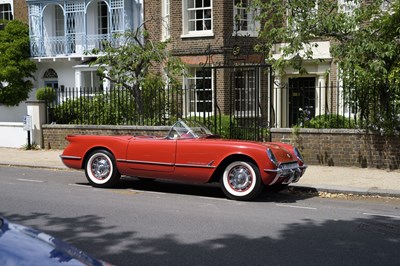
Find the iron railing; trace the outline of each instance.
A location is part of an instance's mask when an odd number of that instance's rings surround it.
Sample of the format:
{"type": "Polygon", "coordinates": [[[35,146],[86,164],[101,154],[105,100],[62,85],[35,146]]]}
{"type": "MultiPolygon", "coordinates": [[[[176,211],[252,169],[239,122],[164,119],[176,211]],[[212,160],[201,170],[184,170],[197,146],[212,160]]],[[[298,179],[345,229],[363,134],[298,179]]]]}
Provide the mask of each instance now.
{"type": "MultiPolygon", "coordinates": [[[[192,113],[193,103],[187,96],[199,93],[200,88],[190,87],[182,88],[154,89],[142,91],[134,96],[127,89],[77,88],[65,88],[56,90],[56,97],[47,103],[47,123],[67,124],[114,125],[142,125],[146,126],[163,125],[170,125],[180,118],[193,119],[205,123],[213,132],[229,138],[237,138],[259,140],[265,139],[269,129],[276,127],[291,127],[295,126],[313,128],[350,128],[380,130],[400,130],[400,95],[393,93],[383,95],[382,90],[389,91],[385,86],[377,86],[374,93],[360,95],[360,91],[332,85],[327,87],[295,88],[287,86],[271,88],[266,97],[268,101],[263,101],[258,92],[251,91],[254,95],[246,96],[246,105],[268,110],[266,113],[260,111],[252,112],[236,110],[240,105],[233,106],[224,114],[219,105],[220,99],[214,96],[213,103],[214,107],[212,112],[202,113],[192,113]],[[255,103],[247,103],[250,99],[255,103]],[[286,101],[281,100],[285,97],[286,101]]],[[[235,90],[228,97],[236,97],[235,90]]],[[[232,103],[238,102],[233,99],[232,103]]]]}

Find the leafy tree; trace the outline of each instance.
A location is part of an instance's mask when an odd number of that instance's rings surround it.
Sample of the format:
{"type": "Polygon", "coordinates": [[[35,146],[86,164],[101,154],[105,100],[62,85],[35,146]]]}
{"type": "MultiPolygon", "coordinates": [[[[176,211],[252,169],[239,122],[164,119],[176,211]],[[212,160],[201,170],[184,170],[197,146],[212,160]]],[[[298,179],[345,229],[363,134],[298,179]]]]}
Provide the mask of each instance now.
{"type": "Polygon", "coordinates": [[[22,22],[15,20],[8,22],[3,22],[5,25],[4,30],[0,30],[0,103],[10,106],[18,105],[20,102],[27,99],[31,90],[32,90],[33,85],[29,78],[33,78],[33,74],[36,69],[36,65],[28,58],[30,57],[29,32],[28,26],[22,22]]]}
{"type": "Polygon", "coordinates": [[[104,43],[104,50],[94,50],[91,52],[100,56],[91,64],[99,66],[98,71],[101,77],[109,80],[117,87],[124,87],[133,96],[135,108],[141,115],[145,112],[144,107],[152,104],[150,103],[145,103],[146,98],[151,102],[153,97],[149,97],[149,92],[157,93],[156,90],[161,94],[167,86],[176,86],[180,83],[178,79],[185,71],[185,67],[179,58],[174,57],[168,52],[167,48],[168,42],[158,42],[150,40],[146,31],[140,28],[134,32],[128,31],[122,34],[115,35],[112,42],[104,43]]]}
{"type": "Polygon", "coordinates": [[[285,67],[290,65],[302,72],[306,72],[302,64],[302,59],[311,59],[313,55],[312,48],[317,46],[315,40],[331,40],[331,54],[338,64],[340,71],[340,77],[348,90],[352,92],[349,102],[357,105],[361,112],[361,119],[366,121],[371,128],[392,132],[399,126],[398,116],[400,112],[398,108],[400,95],[399,87],[400,81],[400,21],[400,0],[389,1],[385,0],[353,0],[343,1],[355,7],[351,13],[343,12],[337,0],[326,1],[306,0],[267,0],[253,0],[254,6],[260,10],[258,19],[262,21],[262,28],[259,35],[260,43],[255,49],[264,51],[277,73],[283,74],[285,67]],[[280,49],[281,55],[277,60],[272,57],[272,51],[276,43],[285,43],[280,49]],[[381,8],[387,4],[391,4],[389,9],[381,8]],[[389,108],[375,108],[376,105],[388,107],[389,108]]]}

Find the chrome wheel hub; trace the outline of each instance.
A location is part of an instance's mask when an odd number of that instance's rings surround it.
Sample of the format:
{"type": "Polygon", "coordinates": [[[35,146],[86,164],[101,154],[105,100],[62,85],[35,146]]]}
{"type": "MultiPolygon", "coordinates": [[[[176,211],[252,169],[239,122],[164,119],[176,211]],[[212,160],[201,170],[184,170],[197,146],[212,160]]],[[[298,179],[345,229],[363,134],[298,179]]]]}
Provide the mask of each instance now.
{"type": "Polygon", "coordinates": [[[245,167],[241,166],[237,166],[237,167],[232,168],[229,174],[229,183],[232,188],[237,191],[242,191],[246,190],[251,186],[252,182],[252,176],[250,171],[245,167]]]}
{"type": "Polygon", "coordinates": [[[96,178],[101,180],[107,178],[110,172],[110,164],[108,160],[106,158],[102,157],[97,157],[99,158],[94,159],[92,163],[92,172],[93,174],[96,178]]]}

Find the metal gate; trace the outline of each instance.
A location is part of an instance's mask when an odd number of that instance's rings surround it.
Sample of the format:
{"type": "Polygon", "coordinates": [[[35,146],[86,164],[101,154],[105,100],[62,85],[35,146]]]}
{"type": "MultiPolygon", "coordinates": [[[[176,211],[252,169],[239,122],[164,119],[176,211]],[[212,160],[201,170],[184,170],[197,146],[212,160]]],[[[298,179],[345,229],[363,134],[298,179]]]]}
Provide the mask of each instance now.
{"type": "Polygon", "coordinates": [[[269,110],[271,106],[270,102],[272,89],[272,77],[269,65],[259,65],[208,66],[204,66],[198,71],[193,74],[197,82],[194,84],[186,84],[185,89],[185,99],[184,116],[188,118],[200,121],[207,125],[214,133],[219,134],[226,138],[262,141],[269,140],[269,129],[271,113],[269,110]]]}

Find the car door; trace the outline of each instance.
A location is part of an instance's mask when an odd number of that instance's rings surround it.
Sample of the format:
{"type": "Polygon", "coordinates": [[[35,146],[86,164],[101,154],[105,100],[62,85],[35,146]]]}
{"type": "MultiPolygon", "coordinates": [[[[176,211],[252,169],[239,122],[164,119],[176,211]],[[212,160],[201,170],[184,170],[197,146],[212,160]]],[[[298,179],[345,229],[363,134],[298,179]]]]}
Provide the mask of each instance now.
{"type": "Polygon", "coordinates": [[[133,171],[138,171],[140,176],[149,176],[156,177],[157,173],[173,172],[175,166],[176,140],[168,139],[138,138],[134,138],[128,143],[127,158],[128,167],[133,171]]]}
{"type": "Polygon", "coordinates": [[[212,142],[199,140],[199,139],[182,139],[177,141],[176,166],[174,174],[175,179],[186,181],[195,182],[206,182],[210,178],[216,167],[221,157],[219,152],[216,146],[212,145],[212,142]]]}

